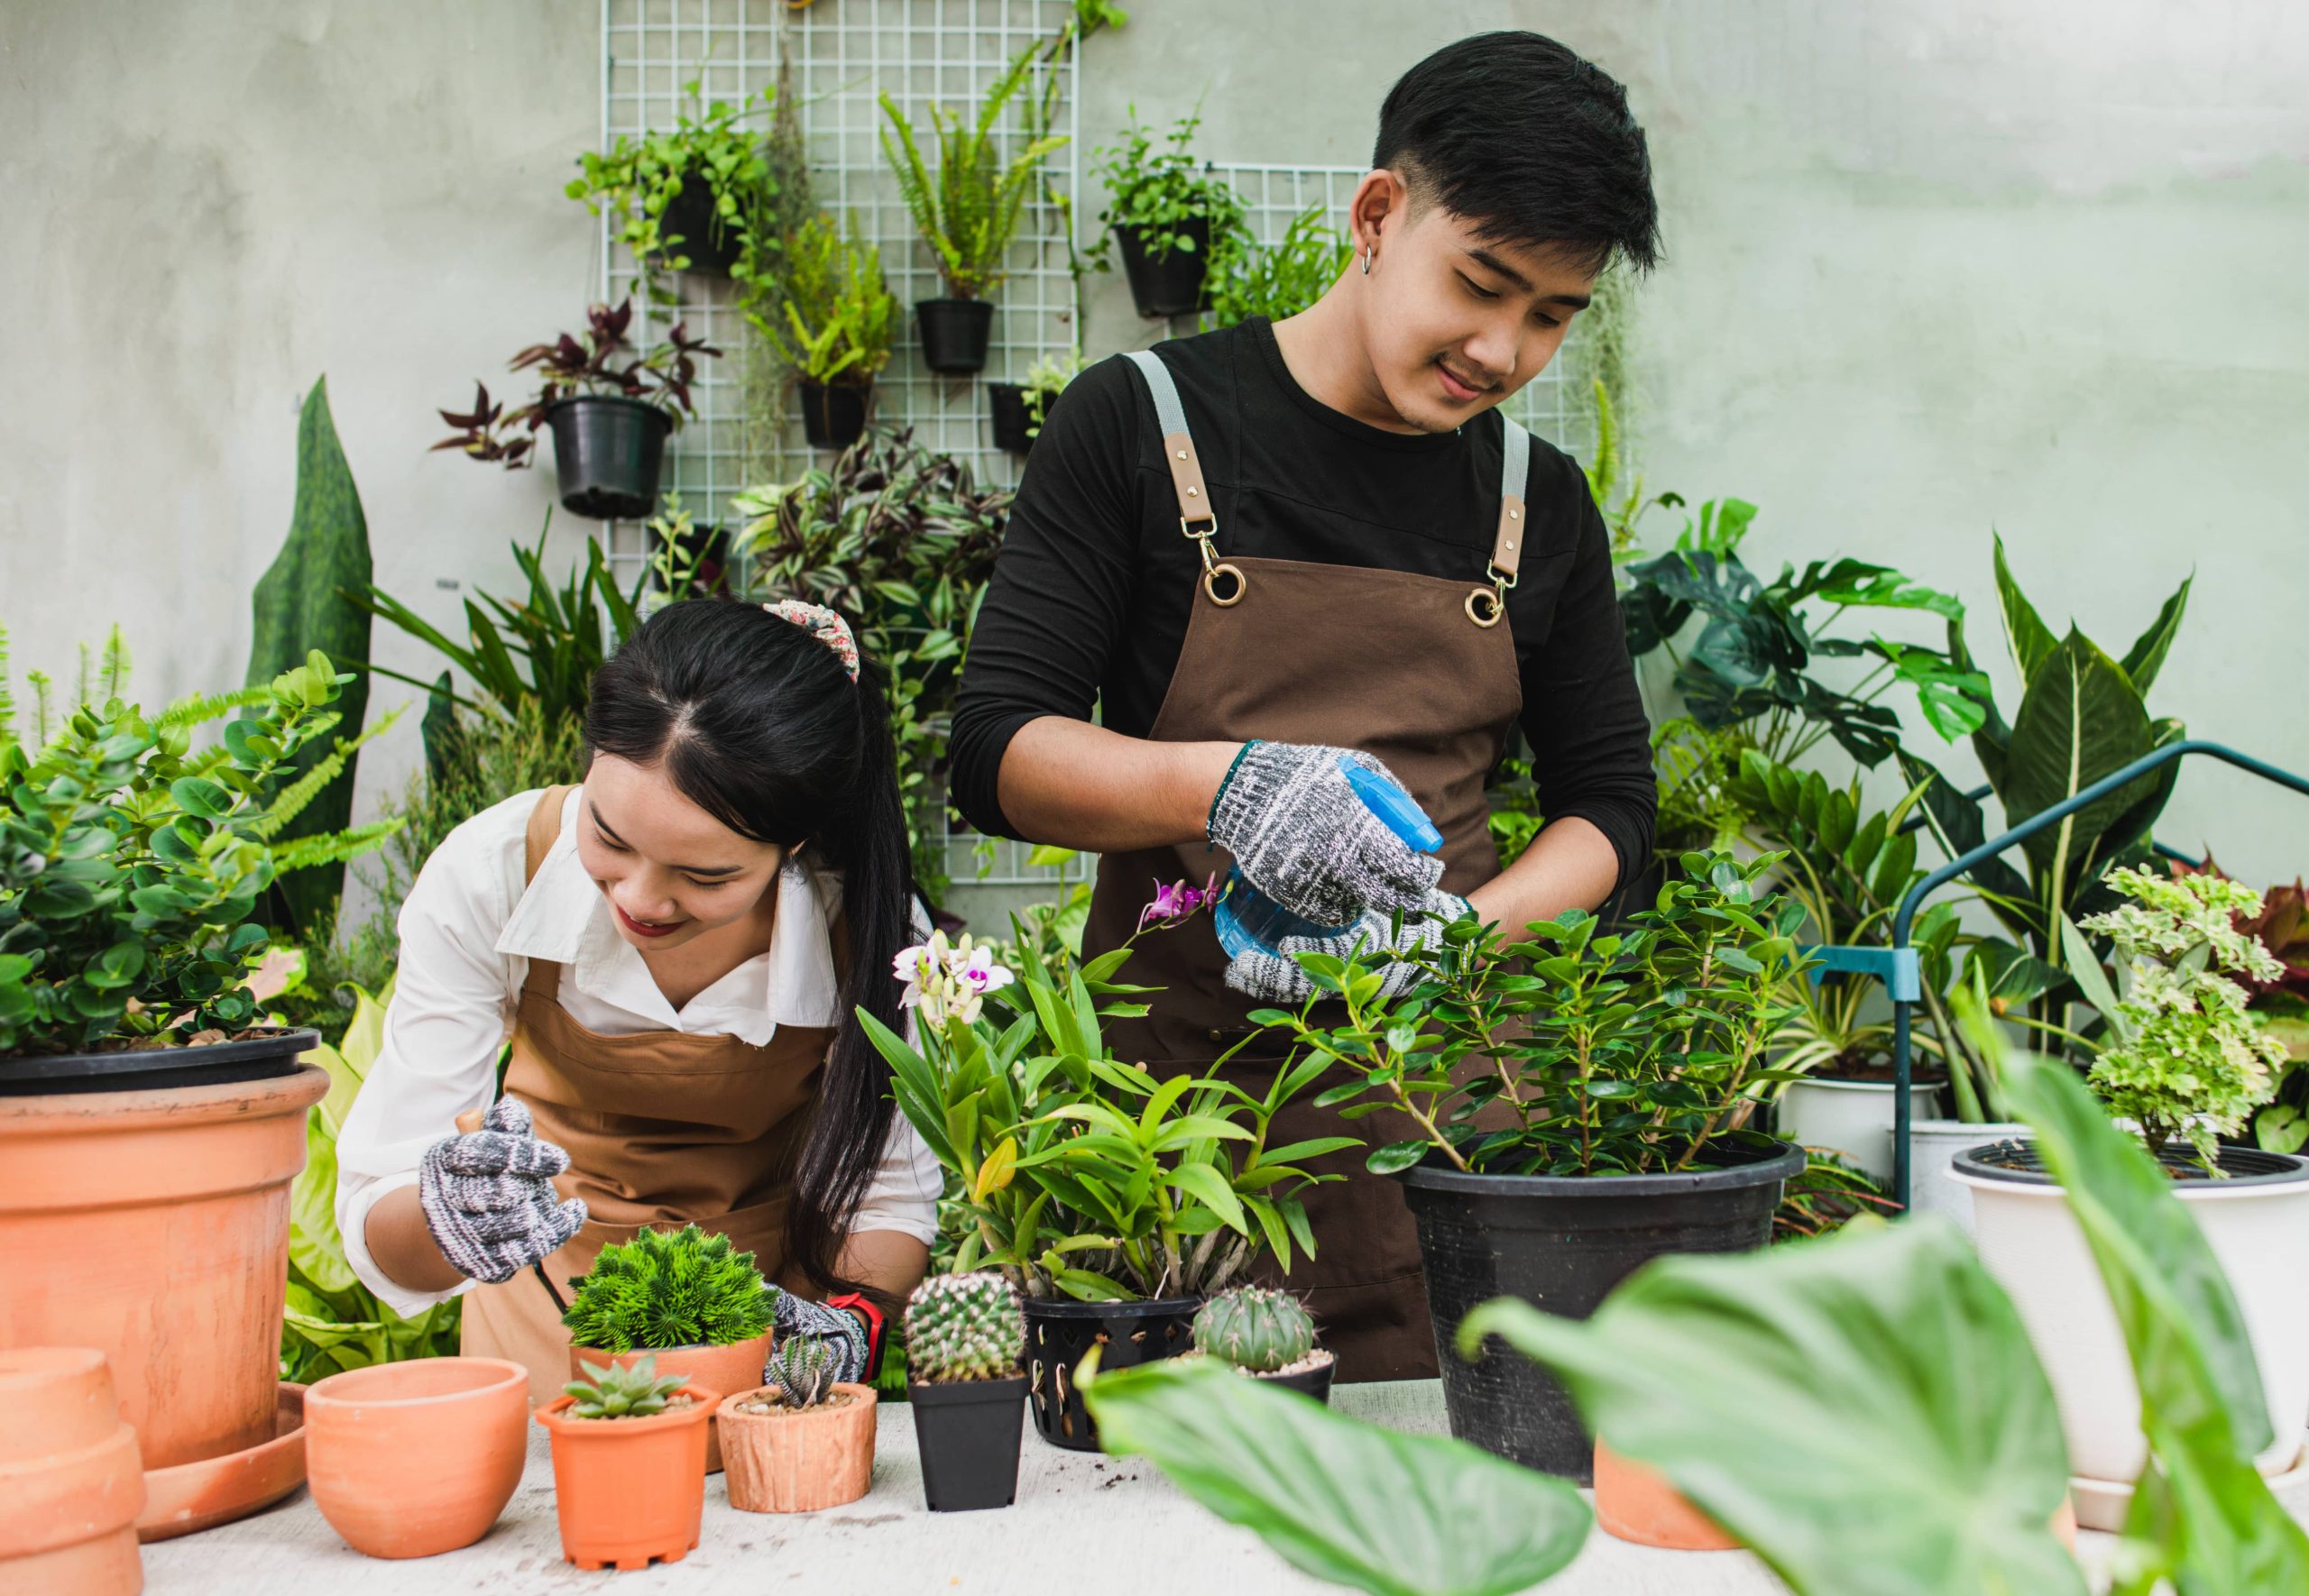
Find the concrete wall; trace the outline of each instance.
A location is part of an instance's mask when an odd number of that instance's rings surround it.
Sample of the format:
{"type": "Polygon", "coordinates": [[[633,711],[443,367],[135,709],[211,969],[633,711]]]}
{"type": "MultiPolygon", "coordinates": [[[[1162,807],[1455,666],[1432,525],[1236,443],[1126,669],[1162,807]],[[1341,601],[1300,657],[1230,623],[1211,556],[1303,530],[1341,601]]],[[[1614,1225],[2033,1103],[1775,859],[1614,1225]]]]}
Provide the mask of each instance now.
{"type": "MultiPolygon", "coordinates": [[[[2198,573],[2192,614],[2153,700],[2198,732],[2309,767],[2309,711],[2293,687],[2303,626],[2301,422],[2309,416],[2309,12],[2293,6],[1963,0],[1398,4],[1396,0],[1142,0],[1129,26],[1088,46],[1083,137],[1201,106],[1214,158],[1316,164],[1363,161],[1385,87],[1426,50],[1484,27],[1532,26],[1570,41],[1630,84],[1657,159],[1671,258],[1640,296],[1642,463],[1654,486],[1760,501],[1753,564],[1842,554],[1882,561],[1966,597],[1992,645],[1989,529],[2001,528],[2038,605],[2120,651],[2184,573],[2198,573]]],[[[114,618],[132,623],[143,683],[154,693],[235,679],[245,654],[246,592],[286,527],[297,398],[326,370],[387,585],[454,612],[445,581],[505,586],[505,539],[535,529],[546,486],[424,454],[438,405],[581,298],[593,280],[593,227],[557,186],[598,125],[595,7],[581,2],[144,5],[17,3],[0,14],[0,272],[20,309],[0,406],[0,605],[20,662],[57,668],[114,618]]],[[[2309,864],[2309,803],[2209,767],[2191,771],[2162,830],[2261,880],[2309,864]]],[[[1104,283],[1086,330],[1093,353],[1146,340],[1117,282],[1104,283]]],[[[394,761],[363,765],[372,793],[394,761]]]]}

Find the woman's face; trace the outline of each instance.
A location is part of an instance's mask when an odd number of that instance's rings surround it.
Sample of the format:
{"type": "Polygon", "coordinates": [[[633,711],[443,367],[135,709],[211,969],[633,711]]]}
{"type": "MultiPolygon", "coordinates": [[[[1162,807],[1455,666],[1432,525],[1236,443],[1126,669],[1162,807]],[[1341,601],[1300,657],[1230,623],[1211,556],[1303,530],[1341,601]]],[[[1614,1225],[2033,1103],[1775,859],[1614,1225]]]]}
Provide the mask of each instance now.
{"type": "Polygon", "coordinates": [[[665,952],[749,916],[773,885],[787,850],[737,834],[682,794],[661,767],[603,755],[593,757],[584,781],[578,822],[578,850],[584,867],[610,903],[619,935],[644,953],[665,952]]]}

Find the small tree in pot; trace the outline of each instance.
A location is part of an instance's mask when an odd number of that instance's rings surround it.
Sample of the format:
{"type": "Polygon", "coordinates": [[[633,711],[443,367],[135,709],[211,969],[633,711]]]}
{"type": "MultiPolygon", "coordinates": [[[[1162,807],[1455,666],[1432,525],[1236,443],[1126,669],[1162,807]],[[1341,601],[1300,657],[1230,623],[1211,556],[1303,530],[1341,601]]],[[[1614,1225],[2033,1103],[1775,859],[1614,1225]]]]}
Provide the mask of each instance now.
{"type": "Polygon", "coordinates": [[[653,1561],[677,1562],[698,1544],[701,1531],[707,1426],[720,1394],[677,1375],[660,1375],[647,1356],[630,1366],[584,1365],[563,1396],[535,1414],[551,1437],[558,1524],[566,1558],[583,1569],[639,1570],[653,1561]]]}
{"type": "Polygon", "coordinates": [[[1017,1289],[998,1273],[980,1272],[931,1277],[914,1291],[904,1317],[909,1390],[927,1504],[932,1512],[1008,1507],[1015,1498],[1026,1379],[1020,1367],[1026,1331],[1017,1289]]]}
{"type": "MultiPolygon", "coordinates": [[[[1098,164],[1109,188],[1109,202],[1100,217],[1119,244],[1138,314],[1149,319],[1191,314],[1207,307],[1207,277],[1214,244],[1243,224],[1245,202],[1224,180],[1204,175],[1188,149],[1200,121],[1194,115],[1181,118],[1158,149],[1153,132],[1136,122],[1135,109],[1119,147],[1100,151],[1098,164]]],[[[1107,269],[1107,238],[1088,256],[1099,271],[1107,269]]]]}
{"type": "Polygon", "coordinates": [[[783,298],[774,307],[749,306],[748,321],[773,345],[796,373],[807,439],[814,449],[845,449],[862,434],[869,413],[875,374],[888,362],[898,308],[885,282],[878,247],[852,233],[846,240],[833,217],[821,213],[806,220],[787,242],[783,298]]]}

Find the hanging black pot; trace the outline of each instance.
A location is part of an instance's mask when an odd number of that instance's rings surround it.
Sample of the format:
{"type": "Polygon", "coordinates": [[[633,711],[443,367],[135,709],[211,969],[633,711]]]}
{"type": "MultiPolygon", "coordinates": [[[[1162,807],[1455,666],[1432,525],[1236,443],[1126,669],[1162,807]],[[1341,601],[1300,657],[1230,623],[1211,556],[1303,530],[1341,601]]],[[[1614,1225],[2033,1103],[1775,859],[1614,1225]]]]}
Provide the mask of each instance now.
{"type": "Polygon", "coordinates": [[[703,171],[685,173],[681,192],[669,201],[660,217],[660,235],[677,235],[682,241],[678,251],[689,259],[688,272],[726,277],[743,252],[736,228],[724,225],[718,214],[710,183],[703,171]]]}
{"type": "Polygon", "coordinates": [[[922,1468],[925,1502],[930,1511],[942,1512],[1007,1508],[1015,1500],[1027,1380],[1023,1373],[1000,1380],[910,1383],[908,1395],[922,1468]]]}
{"type": "Polygon", "coordinates": [[[599,520],[630,519],[649,515],[656,508],[665,441],[672,427],[671,417],[660,408],[621,396],[589,394],[557,399],[544,411],[553,435],[560,502],[572,512],[599,520]]]}
{"type": "Polygon", "coordinates": [[[921,329],[925,362],[934,372],[951,375],[970,374],[982,371],[986,363],[993,310],[990,301],[975,299],[934,298],[918,301],[915,307],[921,329]]]}
{"type": "Polygon", "coordinates": [[[1127,275],[1139,315],[1148,320],[1191,314],[1208,307],[1204,292],[1210,257],[1210,225],[1207,218],[1196,217],[1167,231],[1183,234],[1193,240],[1193,250],[1174,247],[1160,259],[1149,252],[1142,230],[1132,225],[1115,228],[1127,275]]]}
{"type": "Polygon", "coordinates": [[[987,384],[992,412],[994,440],[998,447],[1010,454],[1027,454],[1035,441],[1030,430],[1034,424],[1026,399],[1031,390],[1021,384],[998,382],[987,384]]]}
{"type": "Polygon", "coordinates": [[[1660,1255],[1753,1251],[1767,1244],[1784,1182],[1805,1167],[1802,1150],[1777,1142],[1765,1150],[1718,1144],[1710,1152],[1734,1166],[1669,1174],[1603,1177],[1486,1175],[1421,1165],[1398,1174],[1416,1222],[1450,1433],[1520,1463],[1587,1484],[1592,1478],[1593,1443],[1568,1396],[1538,1364],[1492,1339],[1473,1363],[1458,1357],[1455,1342],[1461,1321],[1477,1304],[1504,1294],[1521,1298],[1560,1316],[1585,1320],[1622,1280],[1660,1255]]]}
{"type": "Polygon", "coordinates": [[[846,449],[863,435],[871,404],[872,384],[839,383],[821,384],[802,381],[797,383],[807,443],[814,449],[832,451],[846,449]]]}
{"type": "Polygon", "coordinates": [[[1101,1370],[1126,1368],[1191,1351],[1192,1320],[1203,1298],[1188,1297],[1129,1302],[1107,1303],[1029,1298],[1024,1304],[1027,1330],[1026,1367],[1036,1427],[1044,1440],[1067,1450],[1097,1451],[1096,1427],[1074,1380],[1075,1368],[1094,1345],[1101,1349],[1101,1370]]]}

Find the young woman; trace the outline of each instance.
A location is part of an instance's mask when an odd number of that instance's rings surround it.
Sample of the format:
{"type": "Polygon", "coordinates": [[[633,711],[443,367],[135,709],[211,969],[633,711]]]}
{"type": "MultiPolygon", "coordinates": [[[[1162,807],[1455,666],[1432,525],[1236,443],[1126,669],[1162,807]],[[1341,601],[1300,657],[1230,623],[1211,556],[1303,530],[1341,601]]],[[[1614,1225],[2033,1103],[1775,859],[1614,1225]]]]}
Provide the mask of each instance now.
{"type": "Polygon", "coordinates": [[[857,1007],[901,1024],[894,958],[914,937],[909,859],[883,689],[838,615],[818,607],[688,601],[655,614],[595,675],[585,726],[591,757],[583,785],[515,795],[459,827],[425,865],[400,915],[401,960],[382,1050],[339,1139],[338,1221],[354,1273],[403,1315],[465,1292],[464,1350],[524,1362],[541,1401],[566,1380],[566,1334],[535,1263],[558,1286],[641,1226],[695,1223],[729,1234],[780,1286],[780,1330],[827,1337],[848,1380],[863,1369],[881,1299],[903,1296],[925,1270],[940,1178],[934,1158],[888,1100],[887,1068],[854,1018],[857,1007]],[[481,1130],[456,1134],[458,1115],[486,1107],[481,1130]]]}

